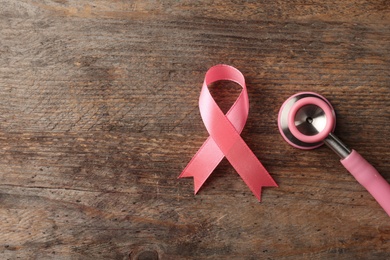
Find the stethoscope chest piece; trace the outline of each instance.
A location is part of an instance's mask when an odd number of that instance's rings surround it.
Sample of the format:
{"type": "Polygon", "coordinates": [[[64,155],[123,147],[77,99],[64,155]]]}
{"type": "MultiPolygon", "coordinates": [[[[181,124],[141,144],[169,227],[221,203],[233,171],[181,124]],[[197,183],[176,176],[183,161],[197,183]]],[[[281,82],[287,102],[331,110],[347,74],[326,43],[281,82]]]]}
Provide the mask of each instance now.
{"type": "Polygon", "coordinates": [[[297,148],[308,150],[318,147],[325,143],[331,149],[340,156],[343,165],[355,178],[358,182],[366,188],[388,214],[390,217],[390,186],[387,182],[376,170],[376,169],[354,150],[350,150],[341,140],[336,137],[333,133],[335,127],[336,117],[334,110],[330,102],[320,95],[312,92],[302,92],[289,97],[283,104],[279,112],[278,119],[278,124],[279,130],[283,138],[291,145],[297,148]]]}
{"type": "Polygon", "coordinates": [[[313,149],[322,145],[324,139],[335,129],[335,113],[331,104],[323,97],[317,93],[309,92],[302,92],[292,96],[284,102],[279,112],[278,121],[279,130],[283,138],[291,145],[297,148],[304,149],[313,149]]]}

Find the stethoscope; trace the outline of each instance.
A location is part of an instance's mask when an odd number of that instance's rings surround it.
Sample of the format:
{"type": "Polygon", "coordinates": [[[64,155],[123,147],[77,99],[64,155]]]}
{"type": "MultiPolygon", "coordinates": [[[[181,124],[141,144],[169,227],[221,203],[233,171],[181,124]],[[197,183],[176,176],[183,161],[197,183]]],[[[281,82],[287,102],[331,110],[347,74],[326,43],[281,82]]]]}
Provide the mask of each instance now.
{"type": "Polygon", "coordinates": [[[313,149],[320,146],[324,143],[340,156],[341,162],[344,166],[356,179],[362,186],[366,188],[387,213],[390,217],[390,185],[378,172],[374,167],[370,164],[359,154],[354,150],[350,149],[336,137],[333,133],[335,126],[336,116],[334,110],[329,101],[320,95],[312,92],[302,92],[289,97],[283,104],[279,112],[278,121],[279,130],[284,139],[291,145],[297,148],[304,149],[313,149]]]}

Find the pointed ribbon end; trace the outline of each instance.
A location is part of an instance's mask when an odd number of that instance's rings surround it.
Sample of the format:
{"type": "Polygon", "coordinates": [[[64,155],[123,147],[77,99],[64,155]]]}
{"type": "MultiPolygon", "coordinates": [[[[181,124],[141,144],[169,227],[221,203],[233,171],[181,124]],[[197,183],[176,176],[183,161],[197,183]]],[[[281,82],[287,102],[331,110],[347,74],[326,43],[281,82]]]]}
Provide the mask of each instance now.
{"type": "Polygon", "coordinates": [[[251,189],[253,193],[259,202],[261,202],[261,198],[262,188],[265,187],[278,187],[277,183],[272,179],[274,178],[270,178],[265,181],[262,181],[262,182],[258,184],[258,187],[251,189]]]}
{"type": "Polygon", "coordinates": [[[192,174],[187,171],[183,171],[178,177],[178,179],[183,178],[185,178],[192,177],[194,182],[194,195],[196,195],[206,180],[207,179],[201,178],[199,176],[192,174]]]}

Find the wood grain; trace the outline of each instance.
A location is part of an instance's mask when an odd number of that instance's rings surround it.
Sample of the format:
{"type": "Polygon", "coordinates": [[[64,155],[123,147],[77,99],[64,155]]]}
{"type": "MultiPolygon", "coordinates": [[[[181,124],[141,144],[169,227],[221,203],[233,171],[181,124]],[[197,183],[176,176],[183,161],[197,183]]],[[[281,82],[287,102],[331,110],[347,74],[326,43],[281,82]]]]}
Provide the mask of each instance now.
{"type": "MultiPolygon", "coordinates": [[[[277,131],[277,116],[280,105],[291,95],[299,91],[319,92],[331,101],[337,112],[337,135],[371,162],[386,179],[390,182],[390,71],[390,4],[384,0],[312,1],[168,1],[140,0],[130,1],[20,0],[0,0],[0,259],[386,259],[390,257],[390,219],[370,195],[341,166],[336,155],[324,147],[311,151],[301,151],[287,145],[277,131]],[[263,189],[263,202],[258,202],[228,162],[224,159],[195,197],[192,179],[176,180],[179,174],[208,135],[201,120],[197,106],[200,88],[207,68],[219,63],[231,64],[241,70],[246,77],[250,101],[250,114],[242,136],[279,184],[279,188],[263,189]]],[[[235,85],[216,85],[212,93],[225,112],[234,101],[239,91],[235,85]]]]}

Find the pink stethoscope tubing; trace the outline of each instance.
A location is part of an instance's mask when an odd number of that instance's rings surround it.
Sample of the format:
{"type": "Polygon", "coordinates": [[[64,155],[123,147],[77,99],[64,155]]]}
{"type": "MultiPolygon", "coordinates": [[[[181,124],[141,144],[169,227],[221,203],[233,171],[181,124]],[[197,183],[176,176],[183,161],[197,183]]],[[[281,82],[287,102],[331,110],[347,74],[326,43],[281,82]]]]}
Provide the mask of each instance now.
{"type": "Polygon", "coordinates": [[[353,149],[351,153],[347,158],[340,160],[343,165],[355,178],[375,199],[387,213],[390,217],[390,185],[379,173],[375,168],[362,157],[359,153],[354,150],[353,149]]]}

